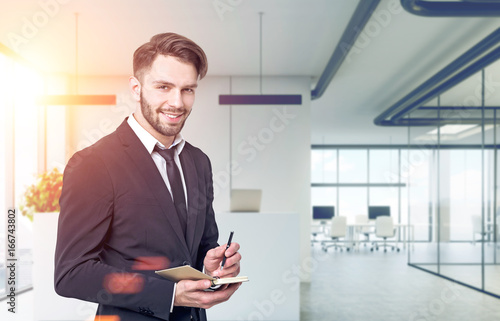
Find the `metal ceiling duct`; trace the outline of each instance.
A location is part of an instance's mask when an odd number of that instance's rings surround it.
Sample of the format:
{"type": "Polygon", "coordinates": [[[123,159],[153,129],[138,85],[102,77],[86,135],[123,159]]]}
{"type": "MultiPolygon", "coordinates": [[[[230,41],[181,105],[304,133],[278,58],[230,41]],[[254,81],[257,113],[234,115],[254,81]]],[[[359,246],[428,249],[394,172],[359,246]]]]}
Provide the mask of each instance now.
{"type": "Polygon", "coordinates": [[[320,98],[327,88],[336,73],[349,53],[350,50],[354,45],[359,35],[362,31],[381,0],[360,0],[358,5],[333,53],[318,81],[315,87],[311,92],[311,99],[314,100],[320,98]]]}
{"type": "Polygon", "coordinates": [[[410,13],[421,16],[430,17],[495,17],[500,16],[500,1],[496,0],[485,0],[449,1],[436,1],[414,0],[401,0],[401,4],[404,9],[410,13]]]}

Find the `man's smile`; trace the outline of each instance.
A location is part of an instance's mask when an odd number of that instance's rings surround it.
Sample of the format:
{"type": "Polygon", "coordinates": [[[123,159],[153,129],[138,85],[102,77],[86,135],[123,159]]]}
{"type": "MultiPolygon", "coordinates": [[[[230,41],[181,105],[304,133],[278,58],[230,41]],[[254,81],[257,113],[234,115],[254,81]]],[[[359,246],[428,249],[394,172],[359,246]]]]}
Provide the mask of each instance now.
{"type": "Polygon", "coordinates": [[[184,113],[177,114],[175,113],[161,112],[159,113],[165,117],[162,118],[164,118],[169,122],[179,122],[182,118],[182,116],[184,113]]]}

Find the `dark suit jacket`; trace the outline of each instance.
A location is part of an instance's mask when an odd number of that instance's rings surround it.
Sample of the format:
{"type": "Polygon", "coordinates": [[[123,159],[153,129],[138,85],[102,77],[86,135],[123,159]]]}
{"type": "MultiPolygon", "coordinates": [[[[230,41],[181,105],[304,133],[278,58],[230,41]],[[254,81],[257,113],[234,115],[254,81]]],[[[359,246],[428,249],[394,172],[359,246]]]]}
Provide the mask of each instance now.
{"type": "Polygon", "coordinates": [[[75,154],[67,164],[64,175],[55,259],[55,291],[60,295],[99,303],[98,315],[119,315],[121,320],[153,320],[157,318],[175,320],[190,319],[193,313],[195,318],[206,319],[204,310],[176,307],[172,316],[170,312],[174,284],[156,275],[153,270],[189,264],[199,269],[203,267],[203,260],[208,250],[217,246],[218,232],[212,207],[213,195],[212,173],[209,159],[202,151],[186,143],[180,155],[188,196],[188,212],[186,236],[183,235],[173,202],[168,190],[147,150],[125,120],[115,132],[103,138],[93,145],[75,154]]]}

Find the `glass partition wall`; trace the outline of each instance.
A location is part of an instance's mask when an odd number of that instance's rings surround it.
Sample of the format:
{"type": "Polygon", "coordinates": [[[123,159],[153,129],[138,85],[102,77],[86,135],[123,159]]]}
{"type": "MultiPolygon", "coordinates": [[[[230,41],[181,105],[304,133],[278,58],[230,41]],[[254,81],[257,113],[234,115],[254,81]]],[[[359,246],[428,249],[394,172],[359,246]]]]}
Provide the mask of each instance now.
{"type": "Polygon", "coordinates": [[[409,152],[407,163],[413,164],[415,159],[425,160],[410,171],[407,179],[408,207],[408,220],[415,228],[417,234],[427,230],[428,241],[415,243],[413,250],[408,253],[410,265],[494,296],[500,297],[500,271],[499,214],[498,168],[499,120],[500,96],[490,85],[491,93],[487,94],[484,80],[489,75],[483,71],[457,86],[420,110],[414,112],[406,118],[434,118],[436,125],[429,127],[408,127],[408,145],[413,147],[409,152]],[[456,100],[459,92],[463,103],[457,105],[456,100]],[[417,158],[413,153],[422,154],[417,158]],[[454,103],[447,97],[453,97],[454,103]]]}
{"type": "MultiPolygon", "coordinates": [[[[500,180],[498,169],[499,165],[498,146],[500,131],[492,126],[491,132],[485,131],[485,144],[474,141],[475,137],[471,137],[462,144],[417,140],[409,146],[312,146],[312,206],[335,206],[335,215],[347,216],[348,222],[354,222],[356,214],[368,215],[368,206],[388,206],[395,223],[410,225],[413,235],[405,235],[412,244],[406,248],[409,265],[449,279],[500,298],[500,193],[498,187],[500,180]],[[349,172],[360,163],[366,166],[364,180],[359,176],[357,182],[346,182],[350,178],[354,180],[355,176],[336,174],[345,170],[349,172]],[[394,168],[386,161],[393,157],[394,168]]],[[[410,135],[415,138],[433,130],[421,128],[410,130],[410,135]]]]}
{"type": "Polygon", "coordinates": [[[500,298],[500,181],[498,148],[500,144],[500,86],[490,86],[491,92],[483,94],[488,88],[481,79],[492,77],[487,72],[472,76],[467,88],[475,88],[473,93],[457,85],[453,93],[446,93],[405,118],[432,119],[433,126],[407,127],[408,144],[404,145],[312,145],[312,205],[326,205],[335,207],[335,215],[347,216],[348,222],[353,222],[356,215],[368,215],[368,206],[388,206],[395,223],[409,225],[412,232],[412,245],[406,248],[409,265],[500,298]],[[456,95],[457,90],[462,96],[463,102],[460,106],[450,101],[449,95],[456,95]]]}

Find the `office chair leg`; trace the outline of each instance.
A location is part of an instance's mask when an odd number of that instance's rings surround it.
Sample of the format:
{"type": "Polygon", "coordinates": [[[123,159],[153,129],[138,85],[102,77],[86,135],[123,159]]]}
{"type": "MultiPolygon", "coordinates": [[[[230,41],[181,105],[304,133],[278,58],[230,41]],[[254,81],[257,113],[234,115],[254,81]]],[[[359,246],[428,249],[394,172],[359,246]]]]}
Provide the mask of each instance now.
{"type": "MultiPolygon", "coordinates": [[[[384,248],[384,252],[386,253],[387,251],[387,247],[391,247],[391,249],[392,251],[397,250],[395,251],[400,252],[400,248],[396,245],[392,246],[387,244],[387,239],[385,238],[384,237],[383,244],[380,246],[384,248]]],[[[378,250],[379,248],[378,243],[369,250],[373,252],[374,249],[378,250]]]]}
{"type": "Polygon", "coordinates": [[[350,250],[349,246],[341,244],[335,243],[337,242],[332,242],[332,244],[330,244],[326,245],[325,242],[322,242],[322,250],[325,252],[329,251],[328,250],[328,248],[333,247],[335,250],[339,249],[341,253],[345,247],[346,251],[350,251],[350,250]]]}

